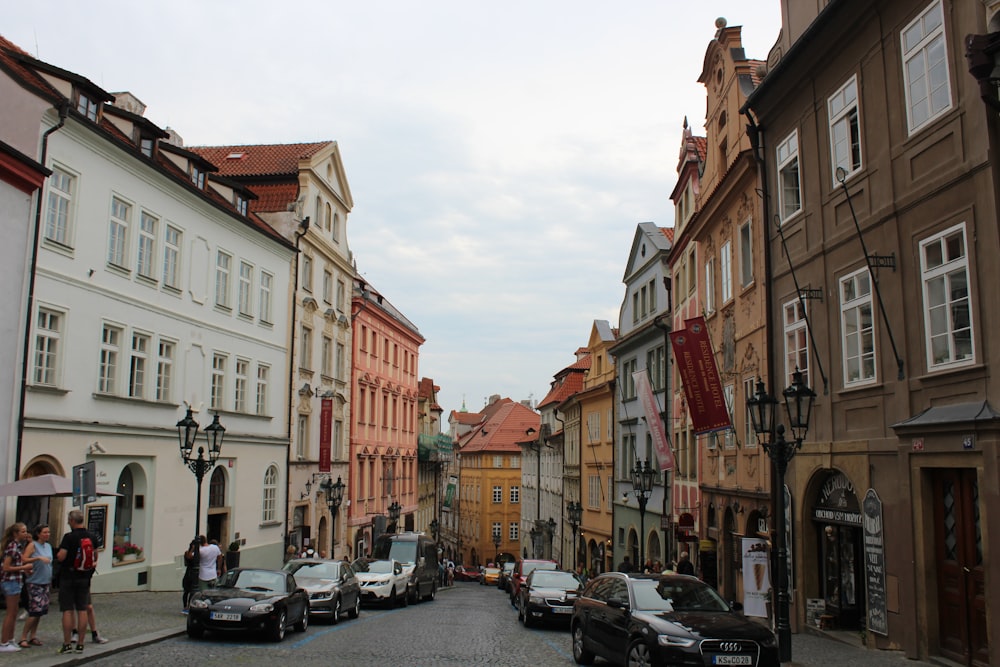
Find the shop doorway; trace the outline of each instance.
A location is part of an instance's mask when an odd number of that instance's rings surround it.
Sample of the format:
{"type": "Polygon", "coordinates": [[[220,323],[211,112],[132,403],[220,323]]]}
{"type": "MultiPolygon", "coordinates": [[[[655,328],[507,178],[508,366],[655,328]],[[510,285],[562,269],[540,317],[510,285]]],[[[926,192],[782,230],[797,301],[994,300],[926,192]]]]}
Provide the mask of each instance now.
{"type": "Polygon", "coordinates": [[[989,665],[989,643],[987,633],[982,534],[980,522],[978,476],[975,469],[932,470],[935,550],[938,600],[938,621],[941,655],[964,665],[989,665]]]}
{"type": "Polygon", "coordinates": [[[862,519],[860,504],[852,481],[842,472],[831,470],[826,472],[813,505],[812,514],[817,530],[817,553],[819,557],[821,594],[824,600],[825,614],[830,617],[837,628],[854,630],[862,627],[866,617],[862,519]]]}

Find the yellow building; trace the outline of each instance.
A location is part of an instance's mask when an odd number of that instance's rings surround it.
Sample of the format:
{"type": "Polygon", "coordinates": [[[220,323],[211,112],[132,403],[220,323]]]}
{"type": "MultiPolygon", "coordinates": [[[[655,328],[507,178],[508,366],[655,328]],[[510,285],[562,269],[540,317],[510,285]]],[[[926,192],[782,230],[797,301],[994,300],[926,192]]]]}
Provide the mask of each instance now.
{"type": "Polygon", "coordinates": [[[505,560],[515,559],[520,541],[521,497],[520,441],[529,428],[540,429],[540,419],[537,412],[508,398],[497,398],[482,410],[482,420],[459,440],[457,447],[458,477],[458,497],[453,509],[458,530],[457,560],[467,566],[475,566],[494,561],[498,555],[505,560]]]}

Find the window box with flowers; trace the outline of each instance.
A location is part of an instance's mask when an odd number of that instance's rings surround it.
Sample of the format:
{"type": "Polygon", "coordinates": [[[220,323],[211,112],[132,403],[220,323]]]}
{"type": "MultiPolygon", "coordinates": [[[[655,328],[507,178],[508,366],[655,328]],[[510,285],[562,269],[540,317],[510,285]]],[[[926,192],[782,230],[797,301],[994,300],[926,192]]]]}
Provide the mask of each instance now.
{"type": "Polygon", "coordinates": [[[131,543],[116,544],[113,548],[113,554],[116,565],[133,561],[142,560],[143,549],[138,545],[131,543]]]}

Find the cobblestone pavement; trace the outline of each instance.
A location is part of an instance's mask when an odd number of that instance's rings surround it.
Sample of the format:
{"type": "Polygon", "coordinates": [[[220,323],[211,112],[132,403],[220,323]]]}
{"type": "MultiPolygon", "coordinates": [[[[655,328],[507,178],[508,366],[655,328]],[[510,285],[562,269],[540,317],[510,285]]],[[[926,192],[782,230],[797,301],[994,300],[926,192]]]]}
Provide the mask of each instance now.
{"type": "MultiPolygon", "coordinates": [[[[283,643],[274,644],[243,635],[223,636],[210,635],[203,640],[190,640],[184,632],[185,617],[180,613],[180,594],[143,592],[93,595],[99,630],[111,641],[103,646],[86,642],[84,655],[60,656],[55,653],[61,642],[60,615],[55,609],[41,622],[39,636],[46,645],[5,655],[0,661],[22,667],[80,664],[155,667],[197,663],[199,667],[267,664],[271,663],[357,667],[385,667],[396,664],[418,667],[496,666],[501,667],[547,667],[551,665],[573,665],[568,632],[560,628],[526,630],[516,621],[516,613],[504,594],[494,588],[462,583],[440,591],[436,601],[400,609],[365,608],[358,620],[343,620],[338,625],[312,624],[305,634],[290,632],[283,643]]],[[[867,650],[855,644],[856,638],[845,635],[846,642],[811,633],[793,635],[793,664],[808,667],[923,667],[929,663],[908,660],[899,652],[867,650]]],[[[598,659],[599,667],[611,664],[598,659]]]]}

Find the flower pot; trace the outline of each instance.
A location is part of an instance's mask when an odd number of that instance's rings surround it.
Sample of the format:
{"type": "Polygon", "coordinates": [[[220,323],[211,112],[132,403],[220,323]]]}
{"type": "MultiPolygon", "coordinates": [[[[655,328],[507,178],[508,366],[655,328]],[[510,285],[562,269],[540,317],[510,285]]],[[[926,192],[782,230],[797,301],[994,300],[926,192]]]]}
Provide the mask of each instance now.
{"type": "Polygon", "coordinates": [[[137,560],[139,555],[135,553],[125,553],[121,560],[124,562],[137,560]]]}

